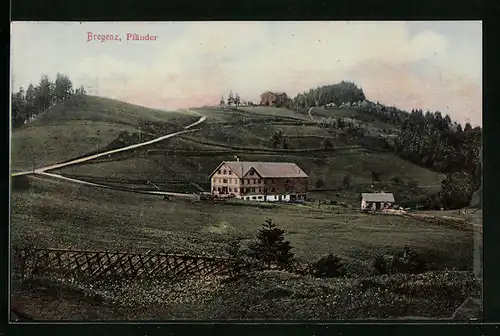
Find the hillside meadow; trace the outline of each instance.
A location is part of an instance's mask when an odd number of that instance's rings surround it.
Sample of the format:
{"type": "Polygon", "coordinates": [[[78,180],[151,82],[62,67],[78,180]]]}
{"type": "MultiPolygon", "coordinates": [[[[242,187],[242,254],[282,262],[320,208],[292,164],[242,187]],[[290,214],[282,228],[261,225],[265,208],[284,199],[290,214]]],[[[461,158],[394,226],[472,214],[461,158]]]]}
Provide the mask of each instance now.
{"type": "MultiPolygon", "coordinates": [[[[342,179],[348,173],[351,177],[353,188],[345,191],[350,195],[350,204],[358,203],[356,195],[360,189],[371,188],[371,172],[378,172],[390,191],[406,190],[405,186],[392,185],[389,181],[395,177],[407,182],[411,180],[415,181],[420,188],[415,196],[431,194],[439,189],[443,175],[410,163],[387,151],[376,151],[367,149],[347,137],[331,133],[288,109],[268,107],[248,107],[243,109],[222,111],[217,108],[197,108],[196,112],[207,117],[206,121],[198,126],[195,132],[169,139],[134,151],[122,153],[76,166],[72,166],[61,169],[57,173],[101,178],[105,177],[127,179],[146,179],[159,183],[170,180],[190,180],[207,187],[210,173],[221,161],[238,159],[246,161],[282,161],[295,162],[310,175],[309,182],[312,188],[321,180],[321,187],[337,189],[342,187],[342,179]],[[285,149],[271,147],[269,139],[276,131],[284,131],[289,147],[285,149]],[[324,140],[331,141],[332,148],[324,148],[324,140]]],[[[166,186],[167,191],[178,191],[166,186]]]]}
{"type": "Polygon", "coordinates": [[[253,240],[257,231],[267,218],[271,218],[286,231],[286,237],[291,241],[295,255],[305,261],[313,261],[328,253],[336,253],[350,261],[353,268],[360,272],[370,272],[372,259],[376,254],[391,251],[407,245],[429,255],[437,267],[468,268],[472,266],[472,232],[459,231],[397,216],[371,215],[327,205],[252,204],[242,203],[194,203],[180,200],[164,201],[162,197],[96,188],[33,176],[25,178],[13,188],[11,204],[11,238],[13,244],[30,243],[41,246],[65,248],[121,250],[159,250],[195,254],[225,255],[225,250],[229,243],[237,237],[247,243],[253,240]]]}
{"type": "Polygon", "coordinates": [[[141,128],[143,138],[156,137],[181,130],[187,125],[196,121],[200,117],[192,113],[170,112],[151,109],[106,98],[85,96],[75,96],[50,108],[38,116],[36,120],[13,130],[11,137],[11,164],[13,172],[33,169],[33,160],[36,168],[64,161],[103,149],[119,137],[121,133],[138,134],[141,128]]]}

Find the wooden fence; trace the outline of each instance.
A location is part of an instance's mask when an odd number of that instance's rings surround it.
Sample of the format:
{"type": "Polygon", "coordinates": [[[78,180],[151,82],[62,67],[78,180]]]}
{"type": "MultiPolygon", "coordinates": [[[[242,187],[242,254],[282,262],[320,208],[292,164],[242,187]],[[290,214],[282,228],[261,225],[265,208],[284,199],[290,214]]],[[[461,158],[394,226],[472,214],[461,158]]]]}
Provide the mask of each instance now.
{"type": "Polygon", "coordinates": [[[19,275],[24,279],[37,275],[56,275],[65,277],[72,276],[94,280],[107,279],[138,278],[171,278],[201,276],[235,276],[245,269],[245,266],[233,259],[228,258],[205,256],[192,256],[158,253],[153,254],[149,251],[143,254],[138,253],[99,251],[55,249],[47,248],[16,248],[12,255],[18,268],[19,275]]]}

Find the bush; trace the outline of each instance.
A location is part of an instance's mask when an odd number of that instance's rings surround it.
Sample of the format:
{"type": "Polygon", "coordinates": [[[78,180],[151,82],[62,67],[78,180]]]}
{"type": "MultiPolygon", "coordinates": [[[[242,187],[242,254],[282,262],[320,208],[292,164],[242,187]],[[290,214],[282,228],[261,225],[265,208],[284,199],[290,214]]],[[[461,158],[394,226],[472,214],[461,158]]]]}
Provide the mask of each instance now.
{"type": "Polygon", "coordinates": [[[414,251],[411,251],[407,246],[403,250],[396,253],[392,255],[378,256],[375,259],[373,263],[373,267],[378,274],[392,274],[397,273],[416,274],[425,272],[427,268],[424,260],[419,254],[414,251]]]}
{"type": "Polygon", "coordinates": [[[18,176],[12,177],[11,182],[11,186],[12,190],[28,190],[30,187],[30,182],[28,177],[23,175],[18,176]]]}
{"type": "Polygon", "coordinates": [[[392,178],[391,181],[398,185],[402,184],[402,182],[403,182],[401,178],[397,176],[396,176],[392,178]]]}
{"type": "Polygon", "coordinates": [[[407,182],[407,186],[410,190],[414,190],[418,188],[418,185],[416,181],[411,179],[407,182]]]}
{"type": "Polygon", "coordinates": [[[233,258],[237,260],[241,260],[245,255],[245,252],[242,247],[240,240],[241,239],[237,239],[230,241],[226,249],[226,251],[232,259],[233,258]]]}
{"type": "Polygon", "coordinates": [[[392,269],[399,273],[406,273],[415,274],[422,273],[426,271],[426,264],[424,260],[420,256],[420,255],[406,247],[401,252],[396,254],[392,261],[392,269]]]}
{"type": "Polygon", "coordinates": [[[312,264],[312,274],[316,277],[324,278],[328,278],[339,277],[345,275],[344,265],[341,258],[333,254],[328,255],[323,257],[316,262],[312,264]]]}
{"type": "Polygon", "coordinates": [[[322,179],[318,179],[315,183],[315,188],[322,188],[324,185],[324,183],[322,179]]]}
{"type": "Polygon", "coordinates": [[[389,266],[390,262],[386,256],[381,256],[381,255],[376,257],[373,263],[373,266],[377,274],[388,274],[390,271],[389,266]]]}

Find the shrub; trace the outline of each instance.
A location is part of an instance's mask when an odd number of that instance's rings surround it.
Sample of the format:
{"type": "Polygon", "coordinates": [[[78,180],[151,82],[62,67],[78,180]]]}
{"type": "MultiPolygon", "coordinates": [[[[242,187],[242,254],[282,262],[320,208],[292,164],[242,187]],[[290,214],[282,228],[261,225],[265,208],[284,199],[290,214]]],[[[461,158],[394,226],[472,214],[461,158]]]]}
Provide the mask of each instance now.
{"type": "Polygon", "coordinates": [[[418,186],[417,182],[411,179],[407,182],[407,186],[410,190],[414,190],[418,188],[418,186]]]}
{"type": "Polygon", "coordinates": [[[315,187],[318,188],[322,188],[324,186],[324,182],[321,178],[319,179],[315,182],[315,187]]]}
{"type": "Polygon", "coordinates": [[[328,254],[312,264],[312,274],[316,277],[326,278],[330,278],[337,277],[345,275],[344,265],[341,258],[333,254],[328,254]]]}
{"type": "Polygon", "coordinates": [[[230,241],[226,249],[226,251],[229,255],[231,257],[238,260],[242,259],[245,255],[245,253],[242,247],[240,239],[237,239],[230,241]]]}
{"type": "Polygon", "coordinates": [[[391,255],[377,256],[373,263],[373,267],[378,274],[392,274],[397,273],[416,274],[425,272],[427,268],[425,261],[419,254],[414,251],[411,251],[407,246],[403,250],[391,255]]]}
{"type": "Polygon", "coordinates": [[[406,246],[402,251],[396,254],[392,261],[392,269],[399,273],[405,273],[416,274],[425,272],[426,268],[425,261],[416,252],[412,251],[406,246]]]}
{"type": "Polygon", "coordinates": [[[402,179],[400,177],[396,176],[392,178],[391,181],[398,185],[400,185],[402,183],[402,179]]]}
{"type": "Polygon", "coordinates": [[[343,178],[342,183],[344,188],[349,188],[351,184],[351,180],[352,180],[350,175],[348,174],[346,174],[343,178]]]}
{"type": "Polygon", "coordinates": [[[30,182],[28,177],[23,175],[18,176],[12,177],[11,182],[11,186],[12,190],[28,190],[30,186],[30,182]]]}
{"type": "Polygon", "coordinates": [[[375,259],[373,263],[373,266],[377,274],[387,274],[390,272],[389,265],[390,263],[386,256],[378,255],[380,256],[375,257],[375,259]]]}

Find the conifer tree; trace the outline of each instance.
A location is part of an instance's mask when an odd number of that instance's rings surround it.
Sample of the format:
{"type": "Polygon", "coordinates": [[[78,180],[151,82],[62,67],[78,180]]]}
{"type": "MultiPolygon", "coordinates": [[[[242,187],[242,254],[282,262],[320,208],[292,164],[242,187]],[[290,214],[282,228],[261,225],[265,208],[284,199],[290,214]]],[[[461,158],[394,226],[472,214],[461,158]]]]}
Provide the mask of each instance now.
{"type": "Polygon", "coordinates": [[[252,258],[257,260],[269,268],[274,264],[280,267],[285,267],[290,265],[295,255],[291,251],[292,247],[289,241],[284,240],[284,235],[285,231],[277,227],[277,226],[271,219],[267,219],[257,234],[257,241],[249,246],[249,256],[252,258]]]}

